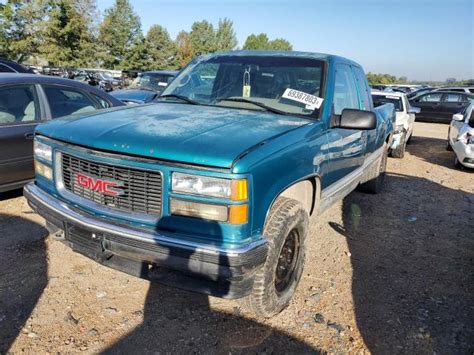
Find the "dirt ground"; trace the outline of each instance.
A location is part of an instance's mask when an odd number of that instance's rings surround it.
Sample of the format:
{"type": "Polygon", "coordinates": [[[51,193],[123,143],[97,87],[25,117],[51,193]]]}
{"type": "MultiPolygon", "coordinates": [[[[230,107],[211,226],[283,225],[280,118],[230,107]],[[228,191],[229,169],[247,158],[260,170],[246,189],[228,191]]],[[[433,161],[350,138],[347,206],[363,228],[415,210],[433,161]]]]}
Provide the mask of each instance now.
{"type": "Polygon", "coordinates": [[[0,353],[69,353],[73,352],[138,353],[162,352],[169,353],[366,353],[473,354],[474,347],[474,172],[454,169],[454,153],[445,151],[446,125],[416,123],[413,140],[404,159],[389,159],[385,191],[377,196],[355,192],[327,212],[312,226],[304,275],[291,306],[271,320],[259,319],[240,307],[238,302],[209,297],[148,282],[107,268],[73,252],[61,243],[48,237],[41,218],[31,212],[20,192],[0,195],[0,353]]]}

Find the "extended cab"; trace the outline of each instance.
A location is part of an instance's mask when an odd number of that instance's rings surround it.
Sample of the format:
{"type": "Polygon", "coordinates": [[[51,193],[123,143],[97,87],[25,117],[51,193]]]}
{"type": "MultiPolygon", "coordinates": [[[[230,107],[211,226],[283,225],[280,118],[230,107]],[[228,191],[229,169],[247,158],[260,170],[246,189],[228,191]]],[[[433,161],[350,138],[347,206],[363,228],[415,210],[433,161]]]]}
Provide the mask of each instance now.
{"type": "Polygon", "coordinates": [[[383,184],[388,151],[392,139],[394,108],[391,103],[374,109],[369,87],[362,68],[355,62],[332,55],[292,52],[262,52],[242,51],[203,56],[192,61],[165,90],[157,103],[56,120],[38,127],[35,139],[36,181],[26,186],[24,192],[31,207],[46,219],[49,230],[73,249],[103,264],[134,275],[188,289],[227,298],[247,297],[248,303],[257,314],[269,317],[281,311],[290,302],[303,271],[309,218],[315,217],[359,186],[372,193],[378,192],[383,184]]]}

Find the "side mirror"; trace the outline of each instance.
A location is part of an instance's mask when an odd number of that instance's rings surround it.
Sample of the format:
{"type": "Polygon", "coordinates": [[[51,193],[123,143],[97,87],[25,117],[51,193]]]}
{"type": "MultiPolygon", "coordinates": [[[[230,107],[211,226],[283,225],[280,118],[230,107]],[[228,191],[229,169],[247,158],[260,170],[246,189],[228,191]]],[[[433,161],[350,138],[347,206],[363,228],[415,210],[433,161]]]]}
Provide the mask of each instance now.
{"type": "Polygon", "coordinates": [[[460,113],[456,113],[458,114],[454,114],[452,117],[453,120],[456,121],[463,122],[464,120],[464,115],[460,113]]]}
{"type": "Polygon", "coordinates": [[[376,116],[374,112],[354,109],[344,109],[340,117],[339,122],[336,126],[343,129],[369,130],[375,129],[377,125],[377,121],[376,116]]]}
{"type": "Polygon", "coordinates": [[[417,107],[410,107],[408,111],[408,113],[410,113],[417,114],[421,112],[421,108],[417,107]]]}

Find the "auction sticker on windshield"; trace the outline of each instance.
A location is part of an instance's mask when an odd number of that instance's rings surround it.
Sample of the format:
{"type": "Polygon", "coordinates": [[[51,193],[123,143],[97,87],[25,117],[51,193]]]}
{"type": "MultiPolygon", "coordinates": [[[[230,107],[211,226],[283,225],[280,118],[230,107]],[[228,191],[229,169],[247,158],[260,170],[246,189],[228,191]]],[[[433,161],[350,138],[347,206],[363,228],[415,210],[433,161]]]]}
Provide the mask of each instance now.
{"type": "Polygon", "coordinates": [[[284,98],[306,104],[306,109],[312,109],[312,110],[320,108],[324,100],[324,99],[304,92],[288,88],[287,88],[284,93],[283,92],[282,98],[284,98]]]}

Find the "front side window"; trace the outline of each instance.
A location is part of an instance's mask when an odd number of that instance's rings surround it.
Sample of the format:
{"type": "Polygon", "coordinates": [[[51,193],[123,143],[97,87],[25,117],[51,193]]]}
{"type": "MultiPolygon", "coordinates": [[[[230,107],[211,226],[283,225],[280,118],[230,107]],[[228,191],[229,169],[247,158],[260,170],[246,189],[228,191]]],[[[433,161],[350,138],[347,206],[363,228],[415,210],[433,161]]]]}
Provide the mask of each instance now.
{"type": "Polygon", "coordinates": [[[334,110],[334,115],[340,115],[345,108],[355,109],[359,109],[359,105],[356,86],[352,72],[350,66],[341,64],[339,64],[336,69],[334,96],[333,104],[334,110]]]}
{"type": "Polygon", "coordinates": [[[315,59],[279,56],[230,56],[217,56],[199,60],[193,62],[180,73],[164,91],[162,96],[177,95],[190,99],[199,104],[243,109],[264,110],[272,111],[282,114],[294,114],[314,117],[318,117],[323,95],[322,91],[324,62],[315,59]]]}
{"type": "Polygon", "coordinates": [[[34,121],[39,119],[38,106],[34,86],[30,85],[23,86],[14,86],[0,87],[0,124],[14,124],[34,121]]]}
{"type": "Polygon", "coordinates": [[[52,118],[55,118],[69,115],[89,112],[97,109],[94,102],[82,92],[72,89],[59,86],[43,86],[50,107],[52,118]]]}
{"type": "Polygon", "coordinates": [[[421,97],[419,101],[424,102],[440,102],[443,94],[441,93],[430,93],[432,94],[428,94],[421,97]]]}

